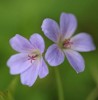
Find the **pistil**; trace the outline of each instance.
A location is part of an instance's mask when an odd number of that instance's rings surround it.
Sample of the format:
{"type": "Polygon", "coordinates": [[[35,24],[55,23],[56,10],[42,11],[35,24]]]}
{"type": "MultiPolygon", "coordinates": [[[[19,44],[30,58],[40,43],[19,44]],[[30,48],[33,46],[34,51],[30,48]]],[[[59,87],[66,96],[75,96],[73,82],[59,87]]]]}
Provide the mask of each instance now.
{"type": "Polygon", "coordinates": [[[35,61],[38,55],[37,54],[35,55],[28,55],[28,60],[30,60],[31,64],[34,59],[35,61]]]}
{"type": "Polygon", "coordinates": [[[70,40],[71,39],[66,39],[63,44],[63,47],[67,48],[71,48],[72,43],[73,44],[70,40]]]}

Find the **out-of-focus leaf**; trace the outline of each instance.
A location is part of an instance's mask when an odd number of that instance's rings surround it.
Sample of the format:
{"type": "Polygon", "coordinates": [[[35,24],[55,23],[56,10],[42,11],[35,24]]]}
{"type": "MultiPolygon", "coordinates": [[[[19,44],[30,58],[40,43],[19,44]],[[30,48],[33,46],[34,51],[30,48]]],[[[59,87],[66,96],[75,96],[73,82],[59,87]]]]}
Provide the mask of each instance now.
{"type": "Polygon", "coordinates": [[[0,92],[0,100],[14,100],[13,96],[12,95],[9,91],[4,91],[6,92],[0,92]]]}
{"type": "Polygon", "coordinates": [[[9,85],[7,90],[11,92],[10,93],[14,95],[14,93],[16,89],[18,82],[19,78],[17,76],[16,78],[12,80],[12,81],[9,85]]]}
{"type": "Polygon", "coordinates": [[[97,86],[98,86],[98,68],[95,66],[94,65],[91,69],[91,73],[94,80],[97,86]]]}
{"type": "Polygon", "coordinates": [[[86,100],[97,100],[98,94],[98,87],[96,87],[88,96],[86,100]]]}
{"type": "Polygon", "coordinates": [[[12,81],[9,85],[7,89],[7,90],[2,92],[1,90],[0,94],[0,100],[14,100],[14,98],[13,98],[16,87],[17,87],[18,77],[13,80],[12,81]]]}

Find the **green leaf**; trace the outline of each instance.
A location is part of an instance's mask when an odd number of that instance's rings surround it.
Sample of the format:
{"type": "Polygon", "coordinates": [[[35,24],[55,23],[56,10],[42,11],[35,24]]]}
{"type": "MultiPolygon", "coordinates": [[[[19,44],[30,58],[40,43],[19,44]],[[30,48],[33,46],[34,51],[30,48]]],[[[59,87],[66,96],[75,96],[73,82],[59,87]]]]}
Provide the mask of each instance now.
{"type": "Polygon", "coordinates": [[[13,79],[9,85],[7,90],[11,92],[10,93],[14,95],[16,88],[18,85],[17,86],[19,78],[20,77],[17,77],[13,79]]]}
{"type": "Polygon", "coordinates": [[[86,100],[97,100],[98,94],[98,87],[96,87],[88,96],[86,100]]]}
{"type": "Polygon", "coordinates": [[[14,100],[13,96],[12,95],[9,91],[3,91],[5,92],[0,92],[0,100],[14,100]]]}
{"type": "Polygon", "coordinates": [[[94,66],[94,67],[91,68],[91,73],[94,80],[97,86],[98,86],[98,68],[94,66]]]}

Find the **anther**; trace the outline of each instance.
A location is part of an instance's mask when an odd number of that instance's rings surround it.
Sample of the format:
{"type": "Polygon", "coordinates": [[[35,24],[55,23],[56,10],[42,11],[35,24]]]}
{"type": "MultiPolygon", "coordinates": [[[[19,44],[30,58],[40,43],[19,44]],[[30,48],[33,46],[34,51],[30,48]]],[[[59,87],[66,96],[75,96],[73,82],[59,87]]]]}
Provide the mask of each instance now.
{"type": "Polygon", "coordinates": [[[36,57],[39,55],[31,55],[33,56],[28,55],[28,60],[30,60],[31,64],[33,60],[36,60],[36,57]]]}
{"type": "Polygon", "coordinates": [[[74,43],[70,42],[70,39],[66,39],[63,44],[64,47],[67,48],[71,48],[71,45],[74,43]]]}

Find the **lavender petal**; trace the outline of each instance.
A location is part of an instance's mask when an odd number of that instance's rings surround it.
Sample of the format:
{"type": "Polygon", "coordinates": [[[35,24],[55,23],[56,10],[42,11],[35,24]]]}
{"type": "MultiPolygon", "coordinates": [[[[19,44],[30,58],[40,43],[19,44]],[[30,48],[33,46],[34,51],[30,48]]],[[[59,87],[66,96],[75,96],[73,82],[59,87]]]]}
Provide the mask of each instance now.
{"type": "Polygon", "coordinates": [[[10,43],[13,49],[19,52],[27,52],[27,51],[32,49],[32,47],[28,40],[20,35],[18,34],[17,34],[12,38],[10,39],[10,43]]]}
{"type": "Polygon", "coordinates": [[[45,56],[46,61],[52,66],[56,66],[61,64],[64,60],[64,54],[60,48],[55,44],[51,45],[47,50],[45,56]]]}
{"type": "Polygon", "coordinates": [[[64,39],[66,38],[66,39],[71,37],[74,33],[77,27],[77,21],[74,15],[72,14],[62,13],[60,17],[60,33],[62,34],[64,39]]]}
{"type": "Polygon", "coordinates": [[[21,76],[21,83],[24,85],[26,85],[30,87],[34,84],[38,76],[40,65],[40,63],[39,65],[37,61],[31,65],[30,68],[28,68],[25,72],[21,73],[20,78],[21,76]]]}
{"type": "Polygon", "coordinates": [[[44,40],[43,40],[42,36],[36,33],[34,34],[30,37],[30,41],[34,49],[39,49],[41,53],[43,53],[45,48],[44,40]]]}
{"type": "Polygon", "coordinates": [[[85,67],[84,63],[84,59],[83,58],[78,52],[71,50],[64,50],[64,52],[69,62],[77,73],[82,72],[83,72],[85,67]]]}
{"type": "Polygon", "coordinates": [[[42,64],[39,70],[39,76],[40,78],[44,78],[46,75],[47,77],[47,75],[49,72],[48,68],[43,58],[42,59],[42,64]]]}
{"type": "Polygon", "coordinates": [[[48,18],[44,20],[41,27],[43,32],[44,32],[45,36],[46,36],[51,40],[54,42],[57,42],[59,37],[59,32],[60,34],[59,30],[59,26],[58,25],[54,20],[48,18]]]}
{"type": "Polygon", "coordinates": [[[19,53],[19,54],[14,55],[10,57],[7,63],[7,64],[10,69],[10,73],[13,74],[19,74],[23,72],[31,66],[31,64],[27,57],[27,54],[23,53],[19,53]]]}
{"type": "Polygon", "coordinates": [[[86,33],[81,33],[73,37],[72,38],[71,40],[72,44],[71,48],[74,50],[81,51],[81,52],[85,52],[95,50],[95,47],[93,43],[92,39],[90,35],[86,33]]]}

